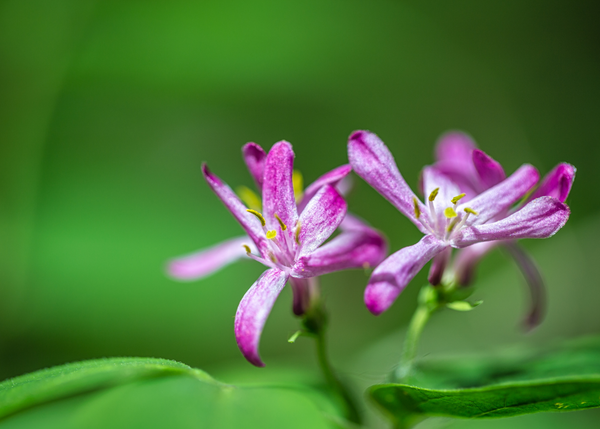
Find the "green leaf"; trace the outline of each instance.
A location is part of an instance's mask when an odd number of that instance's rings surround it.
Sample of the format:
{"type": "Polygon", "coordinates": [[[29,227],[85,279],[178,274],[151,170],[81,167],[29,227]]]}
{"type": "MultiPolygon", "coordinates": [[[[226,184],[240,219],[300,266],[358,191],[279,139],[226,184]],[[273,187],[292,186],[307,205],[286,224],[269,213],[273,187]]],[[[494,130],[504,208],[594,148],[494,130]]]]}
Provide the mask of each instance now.
{"type": "Polygon", "coordinates": [[[482,300],[471,303],[467,301],[457,301],[451,302],[445,305],[449,308],[458,311],[470,311],[476,307],[483,303],[483,301],[482,300]]]}
{"type": "Polygon", "coordinates": [[[80,362],[48,369],[0,382],[0,428],[27,428],[32,427],[57,428],[135,428],[168,427],[173,429],[261,427],[322,428],[343,427],[345,423],[337,416],[337,410],[327,397],[318,391],[307,387],[278,385],[254,385],[234,386],[218,382],[204,372],[174,361],[140,358],[115,358],[80,362]]]}
{"type": "Polygon", "coordinates": [[[417,362],[409,384],[387,384],[371,386],[369,394],[391,419],[400,422],[431,415],[469,418],[504,417],[547,411],[571,411],[600,407],[600,338],[588,338],[569,343],[542,353],[505,352],[501,355],[417,362]]]}

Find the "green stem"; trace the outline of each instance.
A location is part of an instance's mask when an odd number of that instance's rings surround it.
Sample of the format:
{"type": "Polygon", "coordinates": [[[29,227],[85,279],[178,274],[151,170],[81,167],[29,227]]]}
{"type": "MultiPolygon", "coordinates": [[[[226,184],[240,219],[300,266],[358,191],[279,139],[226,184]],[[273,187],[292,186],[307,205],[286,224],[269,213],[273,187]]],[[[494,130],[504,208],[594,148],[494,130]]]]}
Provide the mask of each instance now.
{"type": "Polygon", "coordinates": [[[348,420],[357,424],[361,424],[361,417],[354,399],[350,392],[341,380],[337,377],[328,357],[325,337],[326,327],[326,315],[325,310],[320,300],[316,300],[304,317],[303,323],[307,334],[315,339],[318,362],[324,377],[331,390],[337,395],[344,405],[346,417],[348,420]]]}
{"type": "Polygon", "coordinates": [[[411,319],[404,342],[403,350],[398,368],[393,376],[396,381],[406,380],[412,369],[413,362],[416,355],[419,340],[424,327],[430,318],[433,312],[437,309],[437,305],[432,305],[432,301],[427,296],[429,286],[426,286],[420,295],[419,304],[411,319]]]}

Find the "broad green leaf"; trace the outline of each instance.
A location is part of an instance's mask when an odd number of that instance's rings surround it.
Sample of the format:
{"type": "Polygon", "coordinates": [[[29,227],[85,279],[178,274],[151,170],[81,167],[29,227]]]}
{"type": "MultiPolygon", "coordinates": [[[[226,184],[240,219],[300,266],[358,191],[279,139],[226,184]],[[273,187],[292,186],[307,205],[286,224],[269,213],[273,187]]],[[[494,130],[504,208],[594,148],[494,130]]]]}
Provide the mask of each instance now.
{"type": "Polygon", "coordinates": [[[33,427],[56,428],[138,428],[167,427],[171,429],[260,427],[321,428],[343,427],[344,423],[336,414],[336,409],[324,395],[307,387],[250,385],[234,386],[218,382],[204,372],[173,361],[141,358],[114,358],[75,363],[40,371],[5,381],[0,384],[0,428],[26,428],[33,427]]]}
{"type": "Polygon", "coordinates": [[[417,363],[409,383],[373,385],[369,391],[370,396],[393,420],[400,421],[430,415],[471,418],[504,417],[547,411],[572,411],[600,407],[600,339],[588,338],[569,343],[540,354],[524,353],[508,353],[498,355],[417,363]]]}

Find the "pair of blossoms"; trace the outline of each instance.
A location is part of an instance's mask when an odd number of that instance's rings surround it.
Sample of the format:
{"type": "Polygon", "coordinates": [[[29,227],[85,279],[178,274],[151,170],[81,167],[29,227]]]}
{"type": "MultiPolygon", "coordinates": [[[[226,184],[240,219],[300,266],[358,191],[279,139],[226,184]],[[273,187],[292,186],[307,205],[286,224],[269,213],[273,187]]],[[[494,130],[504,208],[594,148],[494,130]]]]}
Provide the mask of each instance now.
{"type": "MultiPolygon", "coordinates": [[[[376,316],[388,309],[400,293],[428,261],[432,260],[428,282],[438,286],[446,276],[462,286],[471,281],[476,262],[493,247],[502,244],[510,246],[529,283],[542,282],[530,259],[513,242],[519,238],[549,238],[567,222],[570,212],[564,203],[574,180],[575,168],[568,164],[560,164],[550,172],[538,186],[539,174],[533,166],[525,164],[507,178],[500,164],[484,153],[465,134],[451,133],[441,137],[436,149],[436,163],[423,169],[419,186],[427,198],[425,204],[413,193],[402,177],[388,148],[374,133],[358,131],[350,135],[348,147],[350,165],[343,165],[320,177],[302,193],[293,168],[294,153],[290,144],[284,141],[275,144],[268,154],[258,145],[250,142],[243,147],[243,156],[257,187],[262,193],[262,213],[259,199],[246,188],[242,195],[247,204],[203,164],[203,174],[209,185],[242,226],[247,235],[227,241],[212,248],[172,261],[169,266],[170,275],[179,279],[201,278],[244,256],[254,259],[269,267],[251,287],[240,302],[235,318],[235,335],[239,348],[247,360],[257,366],[264,366],[258,352],[260,335],[273,304],[289,279],[293,292],[293,310],[296,315],[303,315],[316,297],[315,277],[344,269],[375,267],[365,291],[365,305],[376,316]],[[399,250],[387,258],[387,243],[381,234],[348,212],[343,195],[348,188],[345,179],[352,169],[416,225],[425,236],[416,244],[399,250]],[[461,249],[450,266],[452,248],[461,249]],[[340,233],[329,241],[324,243],[339,227],[340,233]]],[[[539,311],[531,316],[531,324],[539,311]]]]}

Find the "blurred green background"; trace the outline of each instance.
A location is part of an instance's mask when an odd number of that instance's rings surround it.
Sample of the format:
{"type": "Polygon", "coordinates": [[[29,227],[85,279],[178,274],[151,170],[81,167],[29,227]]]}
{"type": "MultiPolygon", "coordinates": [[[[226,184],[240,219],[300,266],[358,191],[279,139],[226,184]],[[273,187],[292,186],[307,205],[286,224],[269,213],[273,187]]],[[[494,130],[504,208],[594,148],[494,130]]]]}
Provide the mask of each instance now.
{"type": "MultiPolygon", "coordinates": [[[[201,282],[177,283],[164,276],[165,261],[240,234],[241,229],[204,182],[199,168],[202,161],[232,186],[252,183],[240,155],[241,145],[253,140],[267,149],[282,138],[294,144],[297,165],[308,183],[327,170],[346,162],[346,138],[355,129],[372,129],[389,145],[406,180],[415,187],[421,166],[432,162],[433,144],[442,131],[464,129],[510,173],[527,161],[545,173],[562,160],[578,167],[576,183],[568,202],[573,212],[569,224],[552,239],[524,243],[538,261],[549,286],[548,318],[543,326],[525,337],[517,328],[527,301],[523,280],[511,260],[499,251],[488,257],[479,269],[477,298],[486,302],[471,314],[445,312],[435,317],[423,338],[422,356],[499,348],[520,343],[536,344],[600,331],[597,264],[600,227],[597,169],[600,153],[597,124],[600,113],[600,29],[595,6],[585,1],[526,1],[482,2],[462,0],[452,2],[375,0],[279,1],[165,1],[1,0],[0,15],[0,379],[60,363],[104,356],[154,356],[178,360],[224,377],[273,378],[292,364],[314,369],[312,343],[302,339],[290,346],[285,339],[299,327],[290,310],[292,296],[287,289],[277,302],[264,331],[261,348],[267,369],[253,369],[240,355],[233,336],[233,315],[242,296],[264,268],[251,260],[238,263],[201,282]]],[[[424,269],[389,312],[375,319],[364,307],[361,296],[368,277],[361,271],[331,274],[321,279],[331,316],[332,358],[357,385],[380,382],[400,353],[400,330],[410,317],[419,285],[427,279],[424,269]]],[[[375,191],[356,177],[349,208],[387,233],[392,251],[415,242],[421,234],[375,191]]]]}

